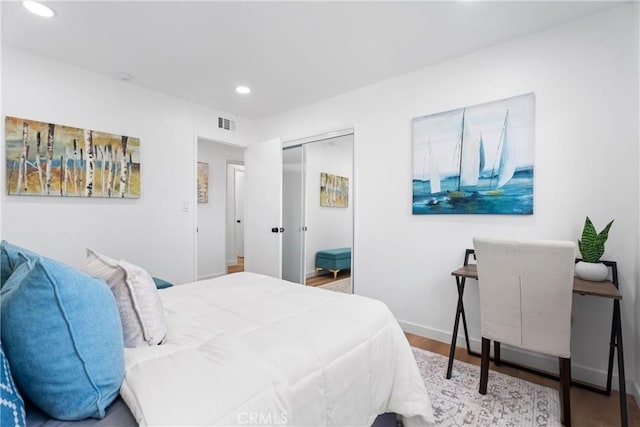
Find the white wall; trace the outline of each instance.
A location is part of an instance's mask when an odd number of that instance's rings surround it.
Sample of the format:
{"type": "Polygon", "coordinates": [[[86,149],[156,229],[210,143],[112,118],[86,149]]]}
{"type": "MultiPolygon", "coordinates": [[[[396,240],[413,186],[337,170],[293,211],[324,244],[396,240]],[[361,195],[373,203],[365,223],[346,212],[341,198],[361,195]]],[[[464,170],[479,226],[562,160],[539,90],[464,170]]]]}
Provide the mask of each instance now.
{"type": "Polygon", "coordinates": [[[216,140],[244,145],[254,137],[254,123],[236,117],[237,131],[233,133],[217,129],[217,118],[220,112],[83,69],[3,46],[2,55],[2,114],[138,137],[141,142],[141,198],[122,200],[23,197],[2,195],[2,238],[75,266],[81,265],[84,259],[84,248],[88,246],[113,257],[127,259],[142,266],[155,275],[177,283],[192,281],[194,277],[195,242],[194,238],[196,194],[195,189],[196,135],[216,140]],[[182,212],[183,203],[187,204],[189,212],[182,212]]]}
{"type": "Polygon", "coordinates": [[[197,237],[198,255],[198,279],[201,280],[226,274],[226,259],[227,195],[227,161],[241,162],[244,158],[244,148],[215,142],[200,138],[198,142],[198,161],[208,163],[209,175],[209,194],[208,203],[197,203],[198,212],[197,221],[198,233],[197,237]]]}
{"type": "Polygon", "coordinates": [[[305,270],[308,277],[315,274],[315,256],[317,251],[322,250],[346,247],[352,247],[353,235],[353,135],[347,135],[327,140],[305,144],[305,201],[306,223],[309,229],[306,233],[307,253],[305,270]],[[320,206],[320,176],[322,172],[349,178],[349,205],[345,208],[320,206]]]}
{"type": "MultiPolygon", "coordinates": [[[[637,4],[631,4],[399,77],[258,122],[258,141],[280,135],[285,141],[347,127],[355,127],[355,226],[354,259],[359,293],[385,301],[407,330],[443,341],[449,341],[456,303],[456,290],[450,272],[462,264],[464,249],[472,246],[472,236],[526,237],[577,240],[587,214],[599,228],[615,218],[604,258],[618,261],[623,302],[622,309],[628,380],[638,376],[635,315],[638,274],[638,183],[638,33],[637,4]],[[411,212],[411,118],[521,94],[536,92],[535,198],[534,216],[455,215],[413,216],[411,212]]],[[[611,302],[591,297],[574,297],[573,360],[574,377],[603,382],[607,365],[611,302]]],[[[468,318],[476,349],[479,337],[478,288],[469,283],[465,297],[468,318]]]]}

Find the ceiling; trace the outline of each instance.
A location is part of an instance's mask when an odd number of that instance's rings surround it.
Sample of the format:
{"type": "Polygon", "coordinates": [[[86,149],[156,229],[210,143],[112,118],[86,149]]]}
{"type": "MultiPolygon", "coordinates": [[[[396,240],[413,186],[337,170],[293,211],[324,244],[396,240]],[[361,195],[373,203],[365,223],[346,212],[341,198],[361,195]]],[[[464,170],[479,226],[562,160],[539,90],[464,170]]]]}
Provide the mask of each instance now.
{"type": "Polygon", "coordinates": [[[47,20],[28,13],[19,2],[2,2],[2,43],[67,62],[118,78],[119,73],[125,72],[133,76],[131,83],[180,97],[235,115],[255,119],[296,108],[511,39],[617,6],[622,2],[604,1],[449,1],[316,2],[312,1],[287,2],[141,1],[132,2],[88,1],[46,2],[58,12],[56,18],[47,20]],[[235,87],[242,84],[252,87],[252,94],[242,96],[235,93],[235,87]]]}

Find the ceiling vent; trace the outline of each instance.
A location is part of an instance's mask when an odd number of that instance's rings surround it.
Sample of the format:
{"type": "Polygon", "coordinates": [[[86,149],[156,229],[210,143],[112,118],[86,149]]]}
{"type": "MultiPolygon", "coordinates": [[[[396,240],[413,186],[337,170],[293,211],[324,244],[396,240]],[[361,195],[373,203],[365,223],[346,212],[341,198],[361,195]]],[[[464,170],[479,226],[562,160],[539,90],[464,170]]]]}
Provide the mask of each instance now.
{"type": "Polygon", "coordinates": [[[231,131],[235,131],[236,127],[235,121],[228,119],[220,117],[218,119],[218,128],[219,128],[231,131]]]}

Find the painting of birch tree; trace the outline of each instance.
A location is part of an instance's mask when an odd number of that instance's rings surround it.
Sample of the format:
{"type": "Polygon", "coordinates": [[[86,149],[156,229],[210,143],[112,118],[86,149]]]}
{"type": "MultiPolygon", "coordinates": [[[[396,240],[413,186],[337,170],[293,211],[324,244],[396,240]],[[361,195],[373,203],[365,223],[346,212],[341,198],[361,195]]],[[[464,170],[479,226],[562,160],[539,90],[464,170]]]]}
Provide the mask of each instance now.
{"type": "Polygon", "coordinates": [[[6,168],[6,190],[8,195],[28,195],[73,197],[140,198],[140,142],[138,138],[123,136],[88,129],[84,129],[6,116],[5,124],[6,168]]]}
{"type": "Polygon", "coordinates": [[[197,199],[198,203],[208,203],[208,184],[209,180],[208,163],[198,162],[197,169],[197,199]]]}
{"type": "Polygon", "coordinates": [[[348,207],[349,178],[322,172],[320,179],[321,183],[320,192],[320,206],[327,207],[337,207],[344,208],[348,207]]]}

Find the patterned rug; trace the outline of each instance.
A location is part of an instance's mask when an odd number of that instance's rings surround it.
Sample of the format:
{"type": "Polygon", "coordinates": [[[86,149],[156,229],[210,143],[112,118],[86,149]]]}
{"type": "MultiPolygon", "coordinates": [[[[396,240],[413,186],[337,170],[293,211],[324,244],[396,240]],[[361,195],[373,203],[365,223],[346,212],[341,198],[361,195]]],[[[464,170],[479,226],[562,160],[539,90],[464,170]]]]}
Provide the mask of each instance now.
{"type": "Polygon", "coordinates": [[[437,426],[501,426],[505,427],[554,426],[561,426],[558,391],[490,370],[487,395],[483,396],[478,393],[480,367],[458,361],[454,362],[451,380],[445,378],[448,358],[444,356],[412,347],[419,368],[431,399],[437,426]]]}
{"type": "Polygon", "coordinates": [[[319,286],[319,288],[350,294],[353,293],[351,285],[351,281],[350,277],[348,278],[342,279],[323,285],[319,286]]]}

